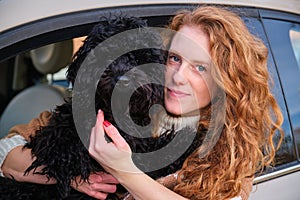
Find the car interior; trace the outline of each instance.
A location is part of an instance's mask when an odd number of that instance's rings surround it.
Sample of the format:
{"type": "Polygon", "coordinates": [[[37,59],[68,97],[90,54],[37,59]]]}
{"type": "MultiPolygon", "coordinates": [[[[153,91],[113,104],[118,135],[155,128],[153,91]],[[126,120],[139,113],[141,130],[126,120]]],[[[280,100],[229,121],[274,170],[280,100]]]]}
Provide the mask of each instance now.
{"type": "MultiPolygon", "coordinates": [[[[29,122],[33,118],[38,116],[38,114],[44,110],[48,110],[55,107],[55,106],[64,102],[64,99],[68,97],[68,87],[67,87],[61,83],[56,83],[53,78],[54,74],[64,68],[71,62],[74,50],[73,49],[74,40],[68,40],[51,44],[35,49],[29,51],[16,56],[13,63],[14,72],[13,77],[13,86],[12,90],[19,91],[9,102],[2,114],[0,121],[0,133],[8,133],[10,128],[15,125],[29,122]],[[19,114],[15,115],[16,110],[19,114]]],[[[1,101],[1,107],[6,106],[3,105],[5,101],[1,101]]]]}

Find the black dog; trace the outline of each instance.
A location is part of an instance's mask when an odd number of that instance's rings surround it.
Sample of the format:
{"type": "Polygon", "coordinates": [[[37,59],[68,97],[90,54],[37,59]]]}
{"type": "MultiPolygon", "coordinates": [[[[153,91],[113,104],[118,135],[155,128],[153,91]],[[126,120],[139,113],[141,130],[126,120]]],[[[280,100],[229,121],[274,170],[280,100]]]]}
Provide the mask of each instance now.
{"type": "MultiPolygon", "coordinates": [[[[95,114],[99,108],[104,111],[106,119],[116,126],[129,144],[133,152],[142,153],[155,151],[165,146],[177,135],[183,134],[180,143],[184,143],[185,138],[188,138],[187,134],[195,134],[188,130],[184,130],[177,133],[171,130],[156,138],[151,137],[151,131],[144,134],[135,129],[139,126],[144,127],[151,124],[149,109],[156,104],[163,105],[163,86],[152,82],[154,77],[164,73],[155,68],[144,71],[137,67],[148,63],[155,63],[164,64],[167,53],[158,48],[161,43],[158,35],[150,31],[141,33],[157,42],[157,48],[153,48],[153,43],[148,49],[145,40],[139,41],[137,37],[129,36],[124,38],[124,49],[128,43],[143,43],[145,48],[127,52],[111,62],[109,58],[107,63],[108,67],[104,70],[96,87],[95,104],[95,114]],[[128,95],[128,92],[133,91],[128,105],[124,105],[123,98],[112,98],[114,88],[119,97],[128,95]],[[113,109],[118,112],[118,116],[126,116],[125,119],[114,116],[113,109]],[[140,135],[130,135],[131,132],[140,133],[140,135]],[[133,121],[128,121],[126,117],[133,121]]],[[[102,167],[91,157],[78,134],[74,121],[71,98],[62,105],[55,109],[48,125],[39,130],[26,146],[31,149],[36,159],[25,173],[35,170],[37,167],[44,166],[40,174],[46,175],[50,178],[55,178],[58,183],[54,186],[49,186],[26,183],[17,183],[11,180],[4,182],[6,191],[4,198],[8,199],[11,194],[16,199],[93,199],[70,188],[70,184],[77,176],[86,181],[91,173],[103,171],[102,167]]],[[[103,49],[96,49],[97,45],[112,36],[127,30],[146,27],[146,23],[142,19],[131,17],[118,17],[110,19],[106,19],[100,22],[87,37],[83,45],[79,50],[74,61],[69,68],[67,77],[70,82],[81,81],[81,84],[91,81],[87,76],[92,75],[99,76],[97,72],[99,60],[99,54],[103,53],[103,49]],[[77,75],[79,69],[89,54],[86,64],[89,73],[82,75],[77,75]]],[[[175,172],[180,169],[184,161],[200,144],[199,133],[192,144],[182,156],[164,168],[145,173],[156,179],[175,172]]],[[[152,164],[139,162],[139,157],[132,157],[138,167],[145,169],[152,164]]],[[[124,188],[120,187],[116,194],[110,194],[107,199],[120,199],[119,194],[125,192],[124,188]]],[[[83,89],[81,95],[85,98],[90,98],[90,92],[83,89]]],[[[83,99],[79,106],[86,108],[92,106],[83,99]]],[[[114,48],[117,44],[109,44],[114,48]]],[[[83,118],[82,124],[86,124],[83,118]]]]}

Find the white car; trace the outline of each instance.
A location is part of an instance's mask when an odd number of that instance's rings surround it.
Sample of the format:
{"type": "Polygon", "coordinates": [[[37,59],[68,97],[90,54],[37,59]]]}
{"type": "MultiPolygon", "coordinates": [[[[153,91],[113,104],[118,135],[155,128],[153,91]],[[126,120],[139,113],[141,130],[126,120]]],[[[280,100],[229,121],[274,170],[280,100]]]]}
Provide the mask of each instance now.
{"type": "Polygon", "coordinates": [[[300,200],[300,195],[298,191],[300,180],[300,50],[300,0],[230,0],[155,0],[143,1],[129,0],[125,1],[117,0],[71,0],[67,1],[55,0],[0,0],[0,130],[0,136],[5,136],[9,128],[15,124],[26,123],[44,109],[50,109],[62,102],[68,86],[64,76],[65,68],[70,62],[73,54],[81,43],[83,39],[97,22],[100,16],[106,16],[112,13],[122,13],[147,19],[150,26],[160,27],[165,25],[171,16],[175,14],[177,10],[184,8],[188,9],[205,4],[214,4],[227,6],[241,14],[250,31],[262,39],[270,50],[268,65],[275,84],[274,92],[281,107],[284,115],[284,126],[285,136],[284,141],[276,156],[276,168],[266,170],[264,174],[255,178],[253,190],[250,197],[251,200],[300,200]],[[38,96],[32,95],[33,90],[38,96]]]}

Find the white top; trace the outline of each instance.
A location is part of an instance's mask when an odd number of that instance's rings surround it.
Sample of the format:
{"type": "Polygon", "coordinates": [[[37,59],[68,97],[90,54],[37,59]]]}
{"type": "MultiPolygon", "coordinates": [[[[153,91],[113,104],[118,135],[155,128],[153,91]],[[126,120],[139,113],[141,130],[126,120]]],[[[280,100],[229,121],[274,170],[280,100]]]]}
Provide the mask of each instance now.
{"type": "Polygon", "coordinates": [[[26,142],[25,138],[20,135],[15,135],[15,136],[8,138],[4,138],[0,140],[0,176],[4,177],[4,176],[1,169],[2,169],[2,165],[7,156],[10,151],[18,146],[21,146],[25,144],[26,142]]]}

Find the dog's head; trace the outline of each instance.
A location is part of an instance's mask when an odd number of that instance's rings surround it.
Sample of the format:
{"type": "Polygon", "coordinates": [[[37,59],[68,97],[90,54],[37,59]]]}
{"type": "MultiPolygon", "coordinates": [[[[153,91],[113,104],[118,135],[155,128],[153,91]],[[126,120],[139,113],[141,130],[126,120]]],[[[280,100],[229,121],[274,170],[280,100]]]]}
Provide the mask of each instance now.
{"type": "Polygon", "coordinates": [[[148,64],[143,61],[145,53],[148,53],[148,58],[152,63],[162,63],[161,53],[157,50],[149,49],[144,49],[128,53],[118,58],[107,68],[105,70],[98,83],[95,100],[96,110],[100,109],[104,111],[106,119],[110,121],[114,124],[116,120],[120,123],[126,126],[130,124],[131,120],[139,126],[145,126],[150,123],[149,110],[154,104],[163,104],[163,87],[157,83],[153,83],[157,75],[162,70],[159,68],[152,68],[142,64],[148,64]]]}
{"type": "Polygon", "coordinates": [[[70,66],[67,73],[68,80],[73,83],[75,82],[84,85],[88,85],[79,90],[81,94],[79,108],[89,108],[93,106],[89,101],[95,97],[95,113],[100,109],[104,111],[106,119],[116,125],[116,120],[121,121],[128,127],[128,125],[132,126],[132,122],[140,126],[144,126],[150,124],[149,110],[152,105],[157,104],[163,104],[163,87],[157,83],[163,83],[163,67],[150,67],[156,64],[164,64],[166,55],[162,48],[163,42],[158,32],[146,27],[146,22],[139,18],[129,17],[117,17],[110,19],[106,19],[98,24],[88,36],[83,45],[77,53],[73,63],[70,66]],[[121,42],[115,42],[113,37],[121,34],[121,42]],[[95,89],[90,89],[95,83],[90,83],[98,79],[98,84],[95,89]],[[115,56],[114,53],[120,50],[125,53],[115,56]],[[84,73],[78,73],[79,68],[84,69],[84,73]],[[133,50],[129,47],[138,46],[139,48],[133,50]],[[110,42],[103,44],[108,38],[110,42]],[[133,29],[138,31],[128,32],[133,29]],[[123,118],[127,115],[127,119],[123,118]]]}

